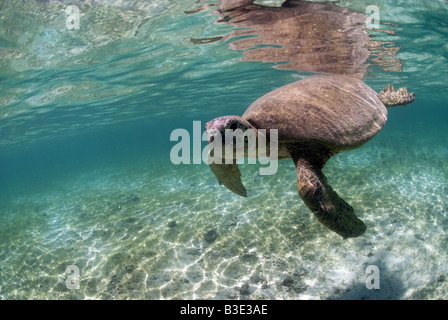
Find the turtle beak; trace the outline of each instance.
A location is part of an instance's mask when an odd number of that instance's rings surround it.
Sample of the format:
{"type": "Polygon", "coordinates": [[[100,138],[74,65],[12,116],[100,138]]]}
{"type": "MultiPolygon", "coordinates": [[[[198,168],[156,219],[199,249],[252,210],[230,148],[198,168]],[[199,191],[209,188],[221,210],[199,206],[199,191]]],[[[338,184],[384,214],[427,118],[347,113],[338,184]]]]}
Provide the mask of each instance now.
{"type": "Polygon", "coordinates": [[[208,138],[208,143],[209,145],[214,143],[216,138],[220,136],[221,136],[220,131],[216,129],[208,129],[206,130],[208,138]]]}
{"type": "Polygon", "coordinates": [[[206,123],[205,125],[205,129],[207,133],[208,138],[208,142],[209,144],[213,142],[215,138],[215,136],[219,130],[213,127],[215,127],[214,120],[211,121],[206,123]]]}

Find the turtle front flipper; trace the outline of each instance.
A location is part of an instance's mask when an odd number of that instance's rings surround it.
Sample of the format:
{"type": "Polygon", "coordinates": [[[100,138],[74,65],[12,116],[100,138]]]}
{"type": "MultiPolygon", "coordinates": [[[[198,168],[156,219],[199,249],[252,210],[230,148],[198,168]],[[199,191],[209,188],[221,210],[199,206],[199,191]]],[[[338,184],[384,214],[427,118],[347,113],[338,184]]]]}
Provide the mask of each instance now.
{"type": "Polygon", "coordinates": [[[241,173],[236,163],[232,164],[227,164],[223,163],[221,164],[209,163],[210,168],[217,178],[219,183],[224,185],[231,191],[235,193],[240,196],[247,197],[247,193],[245,188],[241,180],[241,173]]]}
{"type": "Polygon", "coordinates": [[[297,156],[293,157],[297,170],[297,177],[298,191],[301,198],[321,223],[331,230],[339,234],[345,239],[351,237],[355,237],[359,236],[365,232],[366,227],[363,221],[357,218],[352,207],[346,202],[327,184],[327,180],[321,169],[325,161],[317,157],[307,158],[297,156]]]}

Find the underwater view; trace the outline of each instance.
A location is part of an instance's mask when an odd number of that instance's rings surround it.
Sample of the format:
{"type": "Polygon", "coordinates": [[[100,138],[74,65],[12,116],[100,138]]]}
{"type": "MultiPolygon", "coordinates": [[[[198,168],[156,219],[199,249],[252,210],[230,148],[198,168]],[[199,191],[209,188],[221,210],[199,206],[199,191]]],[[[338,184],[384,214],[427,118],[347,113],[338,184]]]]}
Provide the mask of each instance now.
{"type": "MultiPolygon", "coordinates": [[[[448,299],[448,0],[341,0],[337,1],[227,0],[0,0],[0,300],[80,299],[116,300],[207,299],[230,300],[448,299]],[[323,224],[308,202],[309,193],[300,191],[302,170],[293,155],[275,162],[275,172],[261,174],[259,170],[268,166],[261,158],[252,163],[245,159],[238,164],[247,197],[239,195],[222,180],[234,182],[232,173],[226,172],[221,176],[207,162],[208,142],[205,125],[215,118],[232,115],[242,116],[255,100],[285,85],[318,75],[339,79],[336,86],[344,87],[346,81],[362,82],[373,90],[351,90],[323,105],[330,110],[339,110],[330,103],[355,106],[354,95],[363,101],[359,106],[374,105],[387,111],[387,121],[378,127],[362,122],[362,111],[336,113],[332,121],[318,111],[321,121],[311,125],[306,114],[285,113],[280,123],[297,123],[304,127],[301,152],[320,159],[323,153],[316,151],[330,131],[335,142],[342,144],[338,131],[346,124],[351,141],[335,151],[318,174],[320,182],[334,189],[330,202],[347,205],[365,225],[361,232],[347,237],[323,224]],[[391,107],[376,95],[389,85],[415,93],[415,100],[391,107]],[[370,129],[372,136],[353,146],[370,129]]],[[[293,143],[299,129],[285,124],[278,137],[279,143],[293,143]]],[[[330,99],[313,83],[310,95],[318,102],[330,99]]],[[[269,107],[262,119],[269,123],[278,107],[269,107]]],[[[299,105],[306,106],[312,102],[305,99],[299,105]]]]}

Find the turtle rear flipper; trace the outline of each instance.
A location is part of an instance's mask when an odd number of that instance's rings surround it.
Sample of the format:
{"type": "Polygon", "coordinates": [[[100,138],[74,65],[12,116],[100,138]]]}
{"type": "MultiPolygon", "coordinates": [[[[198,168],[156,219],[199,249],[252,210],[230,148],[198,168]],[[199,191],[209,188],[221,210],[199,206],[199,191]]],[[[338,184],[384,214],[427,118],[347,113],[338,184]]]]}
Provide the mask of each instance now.
{"type": "Polygon", "coordinates": [[[331,230],[341,235],[344,239],[352,237],[357,237],[364,233],[366,229],[364,222],[357,218],[352,207],[346,202],[327,184],[327,180],[322,171],[323,163],[313,163],[313,160],[301,157],[293,157],[297,170],[297,178],[298,190],[300,197],[321,223],[331,230]]]}
{"type": "Polygon", "coordinates": [[[390,84],[378,94],[379,99],[384,103],[386,107],[391,107],[401,105],[405,105],[411,103],[415,100],[415,93],[409,93],[408,88],[404,87],[397,90],[390,84]]]}
{"type": "Polygon", "coordinates": [[[209,163],[210,168],[215,175],[219,183],[224,185],[231,191],[240,196],[247,197],[247,193],[245,188],[241,180],[241,173],[236,163],[232,164],[227,164],[223,163],[221,164],[209,163]]]}

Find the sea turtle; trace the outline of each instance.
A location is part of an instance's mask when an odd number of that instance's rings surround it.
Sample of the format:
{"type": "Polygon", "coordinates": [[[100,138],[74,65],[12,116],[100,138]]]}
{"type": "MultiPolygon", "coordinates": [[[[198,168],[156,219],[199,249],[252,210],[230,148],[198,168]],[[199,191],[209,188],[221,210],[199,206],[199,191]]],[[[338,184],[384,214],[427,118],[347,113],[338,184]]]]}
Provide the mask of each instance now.
{"type": "MultiPolygon", "coordinates": [[[[209,143],[216,143],[215,138],[219,131],[223,143],[230,143],[228,134],[236,129],[246,130],[253,129],[258,139],[262,133],[258,129],[266,129],[265,139],[269,142],[269,130],[278,129],[278,159],[292,158],[297,170],[298,191],[301,198],[321,223],[344,238],[356,237],[364,233],[366,229],[364,222],[357,218],[352,207],[340,197],[327,183],[327,179],[321,170],[330,157],[340,152],[358,148],[377,134],[383,127],[387,119],[387,107],[407,104],[414,101],[415,94],[408,92],[407,88],[401,88],[397,91],[390,85],[378,94],[361,80],[351,77],[335,75],[318,75],[288,84],[268,93],[257,100],[248,108],[242,116],[224,116],[209,121],[205,126],[208,135],[209,143]]],[[[236,160],[236,154],[234,151],[232,160],[209,164],[219,183],[225,185],[228,189],[241,196],[247,197],[246,190],[241,181],[241,175],[236,160]]]]}

